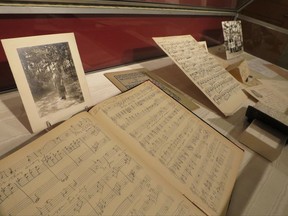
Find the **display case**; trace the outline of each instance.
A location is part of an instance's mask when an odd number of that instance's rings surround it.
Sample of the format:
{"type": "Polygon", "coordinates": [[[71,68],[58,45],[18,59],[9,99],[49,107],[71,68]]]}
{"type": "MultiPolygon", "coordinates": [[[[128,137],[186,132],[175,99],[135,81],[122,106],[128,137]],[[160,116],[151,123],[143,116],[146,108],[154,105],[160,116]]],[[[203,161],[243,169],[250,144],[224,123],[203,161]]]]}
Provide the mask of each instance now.
{"type": "MultiPolygon", "coordinates": [[[[152,0],[118,1],[86,0],[81,2],[74,0],[60,0],[46,1],[34,0],[30,1],[24,0],[1,1],[0,8],[0,39],[70,32],[75,34],[85,73],[102,69],[160,57],[165,55],[152,40],[152,37],[190,34],[197,40],[207,42],[208,47],[224,43],[221,25],[221,21],[237,19],[242,21],[244,44],[245,51],[278,65],[287,68],[287,16],[287,2],[282,0],[273,1],[247,0],[227,0],[223,1],[209,0],[164,0],[158,1],[152,0]]],[[[0,91],[15,89],[16,86],[3,49],[1,44],[0,49],[0,68],[2,75],[0,82],[0,91]]]]}
{"type": "MultiPolygon", "coordinates": [[[[79,2],[74,0],[56,0],[47,2],[34,0],[34,1],[19,0],[21,1],[2,1],[0,8],[0,28],[5,31],[0,32],[0,39],[70,32],[74,33],[76,38],[78,47],[85,72],[96,71],[102,69],[164,56],[164,53],[156,46],[151,37],[160,36],[179,35],[190,34],[198,40],[202,40],[207,42],[208,47],[224,43],[221,26],[221,21],[234,19],[238,9],[249,2],[232,0],[220,1],[211,0],[203,1],[191,1],[187,0],[181,1],[176,0],[168,1],[106,1],[88,0],[79,2]]],[[[2,46],[0,46],[0,69],[2,73],[0,83],[0,91],[15,89],[15,83],[11,72],[2,46]]]]}
{"type": "MultiPolygon", "coordinates": [[[[0,203],[6,206],[5,199],[11,195],[12,204],[7,205],[8,214],[14,215],[31,205],[37,204],[36,212],[52,214],[66,209],[58,201],[67,199],[73,207],[67,207],[67,215],[77,215],[70,212],[93,208],[100,211],[94,213],[103,214],[102,207],[111,210],[102,197],[95,194],[101,186],[97,180],[91,180],[92,190],[80,182],[93,172],[93,176],[102,177],[87,165],[83,170],[78,164],[89,164],[83,161],[106,145],[106,139],[101,132],[95,130],[95,124],[107,127],[108,123],[91,123],[91,130],[85,126],[90,120],[84,117],[85,125],[77,121],[75,126],[67,122],[75,117],[90,115],[85,112],[95,105],[95,110],[105,103],[119,111],[119,115],[115,110],[117,118],[122,115],[134,125],[137,133],[155,128],[149,135],[154,143],[165,145],[167,140],[172,139],[168,143],[175,152],[180,152],[178,146],[187,143],[187,151],[195,152],[190,158],[185,155],[186,149],[175,165],[176,169],[184,164],[182,180],[190,175],[196,177],[186,183],[195,182],[202,178],[201,173],[208,174],[207,181],[203,181],[203,189],[198,190],[203,202],[211,200],[219,201],[215,194],[224,194],[223,186],[228,178],[224,170],[232,170],[237,179],[231,183],[225,206],[226,215],[285,215],[288,211],[288,194],[284,192],[288,185],[288,157],[287,136],[282,139],[271,133],[271,128],[258,130],[252,142],[247,129],[254,129],[256,124],[250,124],[246,115],[247,107],[255,105],[257,99],[246,91],[249,87],[267,85],[282,93],[287,91],[288,71],[276,65],[288,68],[286,14],[282,13],[281,19],[270,12],[274,7],[281,8],[287,6],[286,0],[155,0],[114,1],[104,0],[52,0],[48,1],[32,0],[9,0],[0,2],[0,39],[45,35],[72,32],[70,39],[61,44],[64,55],[57,67],[52,67],[45,61],[38,54],[39,41],[25,46],[14,43],[18,40],[5,40],[0,46],[0,158],[5,166],[0,173],[2,177],[0,197],[0,203]],[[163,84],[167,94],[174,97],[171,103],[166,103],[162,95],[152,94],[144,97],[137,95],[113,105],[105,100],[115,96],[128,95],[115,82],[124,80],[129,88],[143,78],[141,74],[152,79],[155,85],[163,84]],[[59,88],[60,79],[55,78],[64,71],[64,75],[76,74],[70,70],[72,60],[66,45],[73,37],[73,51],[77,46],[77,63],[82,63],[85,74],[79,69],[81,83],[85,83],[85,92],[89,92],[92,100],[79,110],[68,113],[68,107],[78,99],[82,100],[79,88],[74,79],[67,79],[67,96],[63,94],[65,87],[59,88]],[[159,37],[185,35],[179,38],[189,38],[191,46],[182,45],[178,51],[178,39],[175,46],[180,60],[198,60],[198,64],[189,63],[198,80],[197,84],[205,86],[202,91],[187,75],[187,71],[171,55],[160,48],[159,37]],[[224,40],[222,22],[232,20],[241,21],[241,34],[243,31],[244,51],[241,40],[241,53],[234,58],[225,58],[224,40]],[[13,67],[14,80],[9,64],[19,63],[18,59],[5,54],[7,47],[6,41],[14,50],[36,47],[37,52],[32,53],[42,62],[31,70],[26,63],[25,69],[33,79],[25,79],[25,75],[13,67]],[[232,143],[244,152],[243,158],[240,166],[234,167],[230,163],[234,157],[229,155],[230,150],[222,147],[218,138],[209,137],[209,133],[200,128],[186,129],[195,123],[185,116],[194,115],[196,120],[204,124],[220,137],[232,143]],[[212,91],[214,96],[229,97],[230,92],[241,92],[240,97],[220,107],[224,109],[236,104],[238,109],[226,116],[208,99],[212,91]],[[40,132],[34,132],[31,126],[30,116],[37,118],[37,110],[28,105],[37,103],[44,125],[40,132]],[[42,186],[37,179],[30,179],[38,176],[38,163],[42,170],[49,172],[53,178],[45,176],[48,183],[42,186]],[[42,94],[35,82],[25,89],[20,84],[39,79],[48,90],[42,94]],[[260,139],[266,140],[265,146],[272,146],[265,154],[253,146],[260,139]],[[129,104],[134,97],[140,100],[136,103],[140,108],[138,112],[133,105],[129,108],[122,109],[124,101],[129,104]],[[196,172],[192,171],[193,160],[200,160],[202,155],[198,153],[203,151],[206,159],[200,162],[196,172]],[[86,174],[78,178],[68,173],[75,166],[86,174]],[[20,184],[21,178],[25,182],[34,183],[30,193],[20,188],[28,189],[26,184],[20,184]],[[61,160],[69,162],[67,176],[65,169],[56,163],[61,160]],[[185,115],[179,114],[179,109],[174,107],[175,100],[182,104],[181,109],[185,110],[185,115]],[[47,187],[49,182],[50,187],[46,200],[39,196],[47,187]],[[170,133],[155,141],[160,129],[170,133]],[[53,118],[60,109],[63,119],[53,122],[53,118]],[[209,49],[203,50],[196,41],[205,41],[209,49]],[[146,110],[142,104],[146,99],[154,99],[146,110]],[[39,68],[44,68],[45,74],[50,74],[38,79],[39,68]],[[145,122],[140,128],[134,120],[141,117],[145,122]],[[30,88],[41,94],[32,96],[23,93],[29,92],[30,88]],[[12,169],[14,164],[23,166],[27,171],[12,169]],[[154,105],[161,105],[159,112],[150,112],[154,105]],[[54,184],[56,180],[66,187],[60,190],[54,184]],[[215,172],[203,170],[210,163],[215,172]],[[276,157],[266,159],[273,149],[276,157]],[[99,198],[99,202],[88,201],[92,197],[99,198]],[[99,142],[88,135],[100,136],[99,142]],[[74,150],[80,146],[84,148],[75,154],[74,150]],[[56,188],[59,195],[54,195],[50,192],[56,188]],[[86,135],[78,139],[81,130],[86,135]],[[212,151],[219,152],[219,157],[212,154],[212,151]],[[173,133],[176,127],[181,133],[173,133]],[[247,138],[241,135],[247,130],[247,138]],[[57,179],[58,169],[62,177],[57,179]],[[17,189],[21,196],[13,194],[17,189]],[[71,135],[75,140],[66,140],[71,135]],[[171,127],[167,124],[171,116],[171,127]],[[43,136],[49,137],[50,141],[43,139],[43,136]],[[11,184],[11,178],[15,178],[15,183],[11,184]],[[260,5],[267,5],[265,11],[260,5]],[[219,177],[213,177],[215,173],[219,173],[219,177]],[[200,147],[195,149],[194,142],[200,147]],[[206,145],[211,141],[211,148],[206,145]],[[53,205],[58,207],[51,211],[53,205]],[[32,152],[29,156],[26,149],[32,152]],[[220,69],[216,74],[214,69],[220,69]],[[271,13],[273,19],[268,18],[271,13]],[[29,145],[36,140],[36,144],[29,145]]],[[[127,158],[113,163],[116,148],[109,152],[99,151],[103,156],[103,160],[90,160],[93,167],[104,170],[112,164],[118,165],[128,162],[127,158]]],[[[123,195],[121,187],[134,179],[139,169],[136,165],[130,176],[121,171],[124,180],[119,184],[114,184],[114,170],[109,175],[113,180],[108,198],[123,195]]],[[[160,190],[156,187],[143,205],[133,199],[142,210],[154,205],[160,190]]],[[[40,41],[42,46],[59,44],[59,40],[46,37],[40,41]]],[[[123,203],[115,214],[121,215],[126,209],[126,203],[134,196],[129,196],[123,203]]],[[[268,103],[274,100],[273,96],[263,88],[264,95],[257,93],[258,98],[270,96],[268,103]]],[[[150,161],[153,173],[158,176],[162,173],[155,170],[155,163],[150,161]]],[[[142,152],[137,152],[134,157],[141,160],[142,152]]],[[[170,197],[166,205],[161,208],[163,212],[170,203],[170,197]]],[[[173,200],[182,201],[176,196],[170,196],[173,200]]],[[[134,138],[130,133],[126,143],[134,138]]],[[[281,107],[288,104],[281,99],[281,107]]],[[[121,132],[112,137],[123,137],[121,132]]],[[[186,211],[176,210],[181,216],[186,211]]],[[[14,56],[19,57],[19,52],[13,52],[14,56]]],[[[113,124],[111,132],[118,127],[113,124]]],[[[189,185],[189,189],[200,188],[189,185]]],[[[137,188],[137,194],[142,195],[137,188]]],[[[207,215],[219,215],[203,213],[207,215]]]]}
{"type": "Polygon", "coordinates": [[[272,1],[268,0],[255,0],[242,10],[237,18],[242,21],[243,34],[245,51],[282,67],[288,69],[288,10],[288,1],[284,0],[276,0],[272,1]]]}

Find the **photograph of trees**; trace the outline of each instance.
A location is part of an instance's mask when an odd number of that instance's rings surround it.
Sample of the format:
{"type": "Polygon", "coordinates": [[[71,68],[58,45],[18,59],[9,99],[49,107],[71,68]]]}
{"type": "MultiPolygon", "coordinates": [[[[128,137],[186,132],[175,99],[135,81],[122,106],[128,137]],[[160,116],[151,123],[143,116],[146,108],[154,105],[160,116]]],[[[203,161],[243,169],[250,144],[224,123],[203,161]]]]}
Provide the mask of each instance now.
{"type": "Polygon", "coordinates": [[[30,90],[38,111],[39,116],[42,117],[65,108],[84,102],[84,98],[81,89],[79,81],[69,46],[68,42],[62,42],[64,43],[59,43],[36,46],[19,48],[17,50],[30,90]]]}

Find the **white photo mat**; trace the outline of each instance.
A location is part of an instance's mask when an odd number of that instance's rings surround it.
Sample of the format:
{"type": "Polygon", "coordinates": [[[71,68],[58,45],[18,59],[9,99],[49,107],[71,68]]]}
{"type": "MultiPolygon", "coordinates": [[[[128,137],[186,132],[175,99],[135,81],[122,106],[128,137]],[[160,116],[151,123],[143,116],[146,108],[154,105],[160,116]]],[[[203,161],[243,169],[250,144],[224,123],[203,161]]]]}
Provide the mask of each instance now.
{"type": "Polygon", "coordinates": [[[90,95],[75,38],[74,33],[65,33],[61,34],[56,34],[36,36],[16,38],[6,39],[1,40],[13,75],[33,132],[38,132],[44,129],[49,125],[53,125],[70,117],[74,114],[83,110],[92,105],[92,101],[90,95]]]}

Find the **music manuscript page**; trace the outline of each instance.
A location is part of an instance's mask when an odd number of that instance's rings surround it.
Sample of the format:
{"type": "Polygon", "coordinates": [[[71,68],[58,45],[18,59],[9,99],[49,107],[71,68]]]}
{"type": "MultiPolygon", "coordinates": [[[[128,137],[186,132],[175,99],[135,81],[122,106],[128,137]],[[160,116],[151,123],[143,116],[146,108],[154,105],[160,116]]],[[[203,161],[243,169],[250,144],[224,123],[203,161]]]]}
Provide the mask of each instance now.
{"type": "Polygon", "coordinates": [[[223,212],[231,194],[243,153],[243,151],[220,135],[160,90],[149,81],[135,88],[95,106],[90,112],[83,112],[71,118],[36,140],[0,161],[0,213],[4,215],[158,215],[215,215],[223,212]]]}
{"type": "Polygon", "coordinates": [[[143,84],[140,88],[133,89],[134,94],[124,93],[96,106],[90,111],[92,115],[97,115],[97,117],[101,117],[101,121],[109,123],[110,130],[117,131],[119,137],[122,133],[123,143],[130,149],[150,167],[163,176],[172,185],[207,214],[210,215],[218,215],[222,213],[229,199],[243,154],[242,150],[222,136],[217,132],[178,103],[155,87],[148,82],[143,84]]]}
{"type": "Polygon", "coordinates": [[[210,100],[225,116],[230,116],[240,109],[246,97],[244,93],[242,92],[240,83],[224,68],[220,64],[215,58],[199,45],[197,41],[190,35],[185,35],[181,36],[159,37],[152,38],[158,45],[179,67],[188,77],[210,100]]]}

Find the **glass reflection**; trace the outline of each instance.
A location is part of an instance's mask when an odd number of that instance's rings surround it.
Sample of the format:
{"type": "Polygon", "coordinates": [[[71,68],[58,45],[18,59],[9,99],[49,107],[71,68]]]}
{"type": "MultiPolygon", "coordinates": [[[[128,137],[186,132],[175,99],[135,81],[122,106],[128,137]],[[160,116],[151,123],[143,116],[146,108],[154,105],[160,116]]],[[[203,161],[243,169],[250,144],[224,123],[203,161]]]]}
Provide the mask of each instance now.
{"type": "Polygon", "coordinates": [[[37,0],[4,0],[3,3],[33,3],[42,5],[46,3],[51,5],[52,4],[56,4],[60,3],[63,4],[84,5],[88,5],[92,6],[99,5],[131,6],[135,6],[161,8],[185,8],[190,9],[188,8],[211,9],[223,9],[236,10],[251,0],[125,0],[121,1],[113,0],[81,0],[83,1],[75,0],[51,0],[47,1],[37,0]]]}

